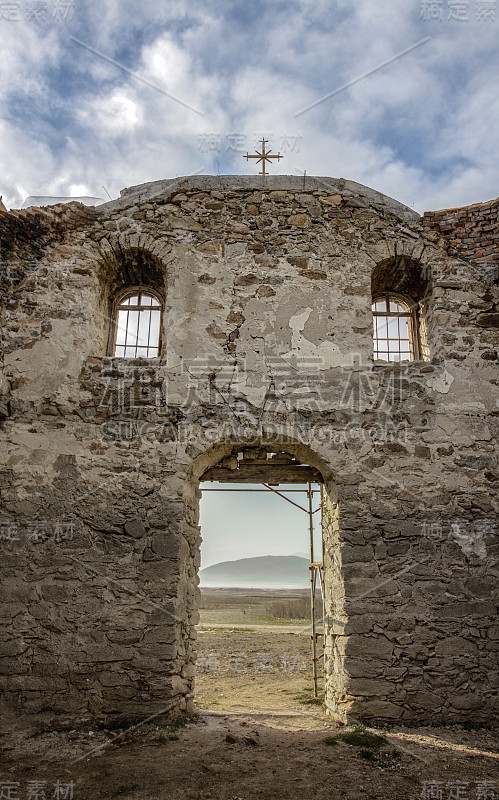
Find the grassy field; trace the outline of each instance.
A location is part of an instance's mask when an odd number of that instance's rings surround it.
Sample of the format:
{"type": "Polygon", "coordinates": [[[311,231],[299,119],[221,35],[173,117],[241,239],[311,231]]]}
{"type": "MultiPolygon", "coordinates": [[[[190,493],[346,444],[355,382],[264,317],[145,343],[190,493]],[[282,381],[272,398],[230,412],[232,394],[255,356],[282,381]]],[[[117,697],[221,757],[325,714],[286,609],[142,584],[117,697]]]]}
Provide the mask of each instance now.
{"type": "MultiPolygon", "coordinates": [[[[321,706],[321,700],[314,702],[312,674],[310,614],[310,593],[306,590],[253,590],[207,589],[202,591],[200,622],[198,626],[198,649],[196,691],[196,702],[200,708],[233,711],[252,710],[261,714],[273,711],[282,712],[321,706]]],[[[318,687],[322,695],[322,679],[318,687]]],[[[316,606],[321,610],[320,597],[316,606]]]]}
{"type": "MultiPolygon", "coordinates": [[[[225,622],[229,624],[238,624],[243,623],[260,624],[264,622],[301,622],[310,621],[310,591],[306,589],[285,590],[261,589],[205,589],[201,588],[201,624],[209,625],[215,622],[225,622]]],[[[317,603],[320,613],[320,598],[317,594],[317,603]]]]}

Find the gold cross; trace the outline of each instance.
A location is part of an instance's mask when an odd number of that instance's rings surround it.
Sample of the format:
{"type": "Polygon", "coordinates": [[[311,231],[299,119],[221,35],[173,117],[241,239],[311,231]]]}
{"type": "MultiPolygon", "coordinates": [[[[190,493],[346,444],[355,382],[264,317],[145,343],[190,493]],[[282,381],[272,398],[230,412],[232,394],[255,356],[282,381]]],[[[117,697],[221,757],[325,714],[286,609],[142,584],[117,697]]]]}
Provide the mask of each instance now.
{"type": "Polygon", "coordinates": [[[267,151],[265,149],[265,144],[269,141],[262,138],[262,149],[260,153],[257,149],[256,151],[256,155],[249,155],[248,153],[244,156],[247,160],[251,158],[255,158],[258,159],[256,163],[262,162],[262,171],[258,174],[263,175],[268,174],[265,169],[265,165],[266,161],[271,162],[272,159],[281,159],[282,157],[279,152],[277,155],[270,155],[271,150],[267,151]]]}

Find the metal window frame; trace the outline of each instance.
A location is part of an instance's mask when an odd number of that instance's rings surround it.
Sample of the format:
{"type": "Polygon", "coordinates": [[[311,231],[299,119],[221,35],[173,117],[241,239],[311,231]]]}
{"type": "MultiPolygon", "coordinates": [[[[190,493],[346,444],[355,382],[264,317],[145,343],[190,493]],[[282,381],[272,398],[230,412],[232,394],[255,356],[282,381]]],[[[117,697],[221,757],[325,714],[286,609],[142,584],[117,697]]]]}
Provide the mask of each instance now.
{"type": "MultiPolygon", "coordinates": [[[[159,356],[162,350],[163,332],[163,328],[162,324],[164,309],[164,301],[160,294],[154,289],[148,286],[142,285],[128,286],[116,296],[113,302],[111,322],[108,341],[108,356],[120,358],[154,358],[159,356]],[[118,326],[118,315],[120,310],[127,311],[133,310],[135,311],[158,310],[160,314],[160,320],[159,333],[157,347],[157,352],[155,356],[137,354],[134,356],[116,356],[116,342],[118,326]],[[154,298],[159,304],[159,307],[140,305],[141,295],[147,295],[154,298]],[[139,304],[125,306],[123,301],[134,295],[138,295],[139,304]]],[[[152,316],[149,321],[148,343],[150,341],[150,329],[152,316]]],[[[153,345],[148,345],[148,348],[153,345]]]]}
{"type": "MultiPolygon", "coordinates": [[[[399,318],[406,318],[408,321],[408,329],[410,340],[410,347],[412,350],[412,357],[406,360],[413,361],[421,360],[421,349],[419,339],[419,317],[418,315],[419,303],[414,303],[408,298],[402,295],[392,292],[385,292],[372,297],[372,310],[373,320],[378,317],[399,318]],[[407,311],[401,312],[393,312],[389,310],[389,305],[390,301],[398,303],[406,307],[407,311]],[[387,310],[382,312],[374,310],[374,305],[381,301],[385,301],[387,310]]],[[[384,360],[376,357],[373,352],[374,362],[384,360]]],[[[379,341],[377,337],[374,337],[374,329],[373,331],[373,342],[379,341]]],[[[402,363],[399,361],[390,361],[387,363],[402,363]]],[[[374,349],[379,351],[379,347],[374,349]]]]}

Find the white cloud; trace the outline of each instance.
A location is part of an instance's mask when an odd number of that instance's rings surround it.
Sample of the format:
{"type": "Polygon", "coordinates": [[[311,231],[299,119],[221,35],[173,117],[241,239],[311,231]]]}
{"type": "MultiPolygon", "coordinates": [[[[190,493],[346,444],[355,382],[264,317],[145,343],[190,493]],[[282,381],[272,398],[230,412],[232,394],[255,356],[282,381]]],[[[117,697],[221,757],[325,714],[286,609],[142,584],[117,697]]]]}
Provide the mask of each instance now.
{"type": "Polygon", "coordinates": [[[295,142],[275,171],[340,176],[360,181],[422,210],[489,199],[497,193],[499,170],[495,134],[499,121],[498,93],[492,82],[498,59],[496,44],[499,24],[420,22],[419,3],[338,0],[273,2],[254,10],[225,1],[129,5],[116,0],[101,4],[88,0],[69,27],[55,25],[44,31],[21,22],[6,28],[6,53],[0,64],[0,74],[5,90],[2,106],[4,121],[0,153],[1,190],[7,205],[20,205],[22,193],[69,194],[70,187],[84,186],[89,194],[100,195],[103,183],[114,197],[124,186],[204,170],[210,172],[216,159],[225,171],[256,172],[228,143],[227,135],[234,132],[251,149],[256,132],[274,134],[270,146],[277,151],[286,132],[295,142]],[[301,116],[295,112],[429,35],[432,40],[301,116]],[[68,39],[70,34],[123,65],[161,90],[155,89],[68,39]],[[220,138],[216,149],[200,146],[208,132],[220,138]],[[203,112],[204,116],[193,113],[165,93],[203,112]]]}
{"type": "Polygon", "coordinates": [[[93,128],[101,130],[104,134],[109,135],[132,131],[137,127],[142,120],[142,111],[137,102],[125,95],[123,91],[111,91],[109,96],[96,98],[90,101],[87,106],[79,111],[78,115],[81,122],[93,128]]]}

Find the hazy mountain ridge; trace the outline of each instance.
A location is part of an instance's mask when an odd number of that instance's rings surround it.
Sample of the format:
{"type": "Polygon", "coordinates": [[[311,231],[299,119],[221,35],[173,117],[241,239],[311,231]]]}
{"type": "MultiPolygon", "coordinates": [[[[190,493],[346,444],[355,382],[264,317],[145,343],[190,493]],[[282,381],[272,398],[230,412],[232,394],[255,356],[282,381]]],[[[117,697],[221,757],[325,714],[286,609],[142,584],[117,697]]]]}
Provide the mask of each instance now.
{"type": "Polygon", "coordinates": [[[298,556],[261,556],[222,562],[203,569],[199,572],[201,586],[257,588],[261,586],[272,588],[273,587],[306,588],[309,582],[309,560],[298,556]]]}

